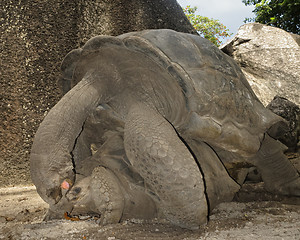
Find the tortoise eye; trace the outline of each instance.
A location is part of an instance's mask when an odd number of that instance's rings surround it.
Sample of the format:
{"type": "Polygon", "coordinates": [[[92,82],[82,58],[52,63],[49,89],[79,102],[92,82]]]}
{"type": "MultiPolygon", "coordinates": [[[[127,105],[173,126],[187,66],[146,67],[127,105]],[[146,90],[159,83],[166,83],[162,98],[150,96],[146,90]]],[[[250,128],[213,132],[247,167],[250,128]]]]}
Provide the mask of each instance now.
{"type": "Polygon", "coordinates": [[[76,187],[74,190],[75,193],[78,194],[81,192],[81,188],[80,187],[76,187]]]}

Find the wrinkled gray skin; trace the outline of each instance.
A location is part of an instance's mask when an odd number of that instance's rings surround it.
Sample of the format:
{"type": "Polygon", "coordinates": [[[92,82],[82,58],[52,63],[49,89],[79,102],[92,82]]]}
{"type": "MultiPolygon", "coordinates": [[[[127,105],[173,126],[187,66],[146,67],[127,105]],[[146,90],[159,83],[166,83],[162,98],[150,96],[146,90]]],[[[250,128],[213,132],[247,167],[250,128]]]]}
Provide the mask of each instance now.
{"type": "Polygon", "coordinates": [[[236,161],[247,162],[256,166],[260,170],[267,190],[282,194],[300,196],[300,184],[299,175],[282,153],[282,146],[274,139],[284,123],[282,119],[263,107],[255,95],[235,62],[206,40],[197,36],[166,30],[151,30],[142,32],[130,33],[116,37],[99,36],[91,39],[80,49],[75,50],[67,55],[62,65],[65,90],[70,89],[48,114],[37,131],[31,153],[31,169],[32,179],[40,195],[50,206],[47,218],[62,217],[65,211],[73,215],[86,214],[98,214],[102,224],[115,223],[128,218],[150,219],[155,217],[164,218],[176,225],[194,230],[206,222],[210,210],[223,201],[230,201],[241,186],[228,175],[224,165],[236,161]],[[61,183],[66,180],[70,181],[70,189],[61,189],[61,183]]]}

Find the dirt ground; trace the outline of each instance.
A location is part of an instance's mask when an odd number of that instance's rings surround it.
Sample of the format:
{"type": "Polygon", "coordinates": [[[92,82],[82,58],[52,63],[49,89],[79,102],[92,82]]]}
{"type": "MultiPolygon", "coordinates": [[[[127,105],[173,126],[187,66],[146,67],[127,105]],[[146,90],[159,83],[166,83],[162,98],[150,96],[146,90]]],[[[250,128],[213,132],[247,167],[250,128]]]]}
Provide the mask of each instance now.
{"type": "Polygon", "coordinates": [[[268,194],[263,189],[262,184],[246,184],[237,196],[234,202],[220,204],[212,213],[209,223],[196,231],[186,230],[169,225],[168,223],[156,220],[149,222],[133,219],[118,224],[103,226],[99,226],[94,219],[75,221],[65,219],[43,222],[42,219],[47,209],[47,205],[37,194],[34,186],[21,186],[6,188],[0,188],[0,239],[92,239],[115,240],[120,239],[125,240],[144,239],[148,240],[171,239],[193,240],[200,239],[267,239],[300,239],[300,198],[290,198],[268,194]]]}
{"type": "MultiPolygon", "coordinates": [[[[80,240],[89,239],[112,240],[153,240],[168,239],[193,240],[204,239],[211,240],[226,239],[257,240],[264,239],[287,240],[291,239],[300,240],[300,197],[285,197],[271,194],[265,191],[263,187],[263,183],[252,183],[244,184],[242,188],[236,196],[233,202],[225,203],[220,204],[211,214],[208,224],[195,231],[187,230],[172,226],[166,222],[155,220],[148,222],[136,219],[130,219],[121,223],[112,225],[100,226],[95,219],[89,219],[77,221],[72,221],[67,219],[44,222],[43,218],[47,210],[47,205],[38,195],[35,188],[31,183],[26,184],[0,188],[0,239],[14,239],[18,240],[37,239],[76,239],[80,240]]],[[[300,173],[300,158],[299,154],[288,156],[291,161],[300,173]]]]}

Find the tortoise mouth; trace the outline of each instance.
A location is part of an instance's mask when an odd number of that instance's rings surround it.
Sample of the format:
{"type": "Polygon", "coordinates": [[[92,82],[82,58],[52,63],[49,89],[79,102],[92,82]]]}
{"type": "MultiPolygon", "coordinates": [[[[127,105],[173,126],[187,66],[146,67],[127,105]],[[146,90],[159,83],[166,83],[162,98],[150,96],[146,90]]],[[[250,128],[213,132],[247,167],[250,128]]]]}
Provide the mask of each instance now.
{"type": "Polygon", "coordinates": [[[66,212],[64,214],[64,218],[68,220],[75,221],[80,221],[91,220],[100,221],[102,215],[98,213],[92,212],[87,212],[78,208],[74,209],[70,213],[66,212]]]}

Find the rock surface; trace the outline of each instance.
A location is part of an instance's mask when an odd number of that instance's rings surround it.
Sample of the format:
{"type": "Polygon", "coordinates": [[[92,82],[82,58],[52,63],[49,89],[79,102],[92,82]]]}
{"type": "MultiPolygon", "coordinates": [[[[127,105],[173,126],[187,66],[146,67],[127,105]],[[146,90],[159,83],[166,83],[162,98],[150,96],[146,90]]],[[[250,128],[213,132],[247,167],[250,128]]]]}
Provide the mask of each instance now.
{"type": "Polygon", "coordinates": [[[236,36],[226,44],[221,46],[221,50],[234,58],[241,67],[247,79],[258,97],[265,106],[277,95],[284,97],[299,105],[300,101],[299,88],[300,90],[300,56],[299,35],[291,34],[281,29],[256,23],[250,23],[240,27],[236,36]]]}
{"type": "Polygon", "coordinates": [[[0,186],[9,186],[17,184],[30,182],[29,169],[29,154],[34,134],[41,121],[47,113],[62,96],[58,82],[60,74],[60,65],[63,58],[71,49],[78,47],[89,38],[100,34],[117,35],[130,31],[160,28],[167,28],[190,33],[195,31],[185,16],[179,4],[174,0],[164,0],[159,2],[147,0],[135,1],[119,0],[111,1],[93,0],[83,1],[68,1],[58,0],[54,1],[38,0],[23,1],[1,0],[0,5],[1,18],[0,31],[0,50],[1,56],[0,67],[1,71],[0,80],[0,186]],[[9,177],[17,171],[14,180],[9,177]]]}
{"type": "Polygon", "coordinates": [[[275,97],[267,106],[268,110],[269,109],[276,114],[282,117],[286,120],[288,121],[288,127],[287,132],[282,135],[278,140],[279,140],[283,143],[292,151],[297,151],[297,144],[299,140],[300,130],[300,110],[299,106],[298,106],[287,99],[282,97],[276,96],[275,97]]]}

